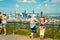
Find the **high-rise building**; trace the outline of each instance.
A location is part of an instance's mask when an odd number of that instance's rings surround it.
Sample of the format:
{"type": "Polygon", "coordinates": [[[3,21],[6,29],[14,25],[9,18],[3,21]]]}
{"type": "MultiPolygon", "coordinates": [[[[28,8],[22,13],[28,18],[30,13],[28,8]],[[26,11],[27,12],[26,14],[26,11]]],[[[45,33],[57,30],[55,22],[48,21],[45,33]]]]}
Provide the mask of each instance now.
{"type": "Polygon", "coordinates": [[[41,17],[43,13],[41,10],[41,17]]]}
{"type": "Polygon", "coordinates": [[[33,9],[33,13],[34,15],[34,11],[33,9]]]}
{"type": "Polygon", "coordinates": [[[24,18],[28,18],[27,17],[26,9],[22,14],[24,18]]]}

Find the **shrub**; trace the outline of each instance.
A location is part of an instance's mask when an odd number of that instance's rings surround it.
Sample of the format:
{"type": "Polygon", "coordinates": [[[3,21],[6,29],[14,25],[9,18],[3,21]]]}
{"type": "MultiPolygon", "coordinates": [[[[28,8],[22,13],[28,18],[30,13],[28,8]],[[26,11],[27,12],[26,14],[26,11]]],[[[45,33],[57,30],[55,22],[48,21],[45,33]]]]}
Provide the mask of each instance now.
{"type": "Polygon", "coordinates": [[[55,39],[60,39],[60,30],[58,30],[54,36],[55,39]]]}
{"type": "Polygon", "coordinates": [[[54,36],[52,28],[46,28],[45,31],[45,38],[53,38],[53,34],[54,36]]]}

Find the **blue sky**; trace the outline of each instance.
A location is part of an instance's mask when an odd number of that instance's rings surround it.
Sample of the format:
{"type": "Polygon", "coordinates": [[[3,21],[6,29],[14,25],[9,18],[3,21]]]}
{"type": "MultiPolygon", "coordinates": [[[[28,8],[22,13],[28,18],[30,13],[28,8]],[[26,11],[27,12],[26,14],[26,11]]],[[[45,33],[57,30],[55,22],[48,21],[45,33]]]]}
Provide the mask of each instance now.
{"type": "Polygon", "coordinates": [[[35,13],[40,13],[42,11],[45,13],[60,13],[60,0],[0,0],[0,11],[4,13],[10,13],[10,12],[14,13],[15,10],[17,13],[25,12],[23,11],[26,10],[28,14],[29,13],[33,13],[32,12],[34,9],[35,13]]]}

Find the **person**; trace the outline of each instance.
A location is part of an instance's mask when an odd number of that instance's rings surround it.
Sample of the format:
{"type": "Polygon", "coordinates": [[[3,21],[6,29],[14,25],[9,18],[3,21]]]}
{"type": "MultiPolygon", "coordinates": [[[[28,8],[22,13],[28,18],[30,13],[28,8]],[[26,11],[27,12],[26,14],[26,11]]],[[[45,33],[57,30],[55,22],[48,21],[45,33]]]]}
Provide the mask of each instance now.
{"type": "Polygon", "coordinates": [[[44,34],[46,25],[47,19],[46,21],[46,17],[42,12],[41,17],[39,20],[39,22],[40,28],[39,26],[40,30],[40,40],[44,40],[44,34]]]}
{"type": "Polygon", "coordinates": [[[4,34],[2,35],[6,35],[6,25],[7,21],[6,23],[7,15],[5,14],[3,14],[2,19],[2,27],[4,31],[4,34]]]}
{"type": "Polygon", "coordinates": [[[32,15],[31,19],[30,20],[30,28],[31,32],[30,36],[31,40],[35,39],[34,38],[33,36],[34,34],[35,32],[36,34],[36,26],[35,25],[37,21],[36,16],[37,15],[32,15]]]}
{"type": "Polygon", "coordinates": [[[0,33],[1,35],[2,27],[2,15],[0,11],[0,33]]]}

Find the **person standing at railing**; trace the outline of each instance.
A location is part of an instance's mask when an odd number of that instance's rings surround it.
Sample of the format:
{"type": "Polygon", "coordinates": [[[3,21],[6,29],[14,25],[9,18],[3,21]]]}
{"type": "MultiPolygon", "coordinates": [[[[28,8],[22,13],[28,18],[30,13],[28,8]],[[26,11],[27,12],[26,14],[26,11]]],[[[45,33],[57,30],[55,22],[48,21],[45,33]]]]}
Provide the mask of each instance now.
{"type": "Polygon", "coordinates": [[[1,35],[2,27],[2,15],[0,11],[0,33],[1,35]]]}
{"type": "Polygon", "coordinates": [[[46,21],[46,16],[42,13],[40,18],[38,22],[39,22],[39,27],[40,25],[39,29],[40,27],[40,40],[44,40],[44,34],[46,25],[47,19],[46,21]]]}
{"type": "Polygon", "coordinates": [[[39,20],[36,19],[36,15],[32,15],[31,19],[30,20],[30,28],[31,32],[30,36],[31,40],[35,39],[34,38],[33,36],[34,34],[35,32],[36,34],[36,22],[39,20]]]}
{"type": "Polygon", "coordinates": [[[3,14],[2,19],[2,27],[4,31],[4,34],[2,35],[6,35],[6,25],[7,21],[6,23],[7,17],[7,15],[5,14],[3,14]]]}

